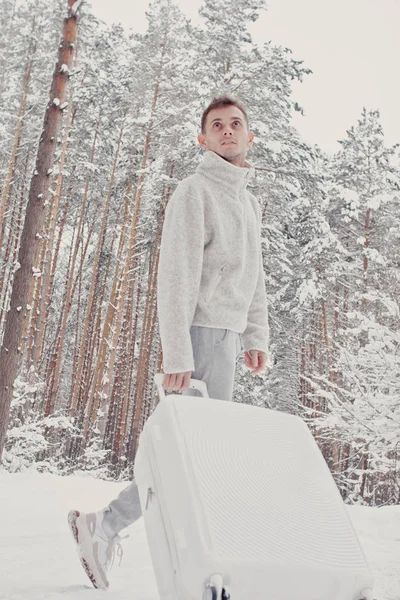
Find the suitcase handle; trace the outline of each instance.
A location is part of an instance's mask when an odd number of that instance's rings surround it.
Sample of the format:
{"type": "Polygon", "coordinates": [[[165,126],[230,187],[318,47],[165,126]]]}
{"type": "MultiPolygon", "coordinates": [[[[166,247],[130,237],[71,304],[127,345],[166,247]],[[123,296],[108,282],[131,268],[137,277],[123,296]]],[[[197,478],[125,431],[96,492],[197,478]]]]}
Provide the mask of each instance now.
{"type": "MultiPolygon", "coordinates": [[[[199,390],[203,397],[209,398],[207,387],[206,383],[204,381],[195,379],[190,379],[189,388],[199,390]]],[[[156,384],[159,396],[162,401],[166,396],[163,386],[163,382],[166,375],[162,373],[158,373],[154,375],[154,380],[156,384]]]]}

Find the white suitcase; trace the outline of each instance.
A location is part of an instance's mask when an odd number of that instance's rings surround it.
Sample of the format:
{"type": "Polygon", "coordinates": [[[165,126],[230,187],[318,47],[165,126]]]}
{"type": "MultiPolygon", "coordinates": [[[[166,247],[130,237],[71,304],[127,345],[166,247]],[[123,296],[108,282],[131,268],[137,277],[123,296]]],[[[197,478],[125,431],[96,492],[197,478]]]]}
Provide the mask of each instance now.
{"type": "MultiPolygon", "coordinates": [[[[141,434],[135,464],[135,471],[151,555],[161,600],[219,600],[230,597],[234,600],[372,600],[372,576],[340,495],[323,457],[306,425],[298,417],[249,405],[178,394],[164,395],[162,385],[164,374],[155,377],[161,401],[147,421],[141,434]]],[[[191,380],[191,385],[207,393],[204,383],[191,380]]]]}

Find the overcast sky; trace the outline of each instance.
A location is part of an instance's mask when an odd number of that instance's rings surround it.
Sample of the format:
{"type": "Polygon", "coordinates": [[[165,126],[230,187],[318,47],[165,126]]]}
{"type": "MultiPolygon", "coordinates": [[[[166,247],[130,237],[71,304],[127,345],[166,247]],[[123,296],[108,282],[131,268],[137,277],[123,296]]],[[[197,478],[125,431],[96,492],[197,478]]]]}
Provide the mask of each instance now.
{"type": "MultiPolygon", "coordinates": [[[[399,69],[400,53],[400,0],[279,0],[267,0],[268,8],[252,27],[253,40],[261,44],[269,40],[293,50],[293,58],[304,61],[304,65],[312,69],[313,74],[306,77],[303,83],[293,85],[294,97],[304,109],[304,118],[298,113],[294,118],[294,124],[307,142],[319,144],[321,148],[330,153],[340,149],[337,140],[345,136],[345,131],[358,121],[363,105],[368,109],[379,109],[387,146],[400,142],[400,119],[399,115],[400,97],[399,69]]],[[[145,12],[148,6],[148,0],[92,0],[93,11],[100,18],[108,22],[116,21],[143,33],[146,28],[145,12]]],[[[174,0],[194,23],[199,23],[197,12],[202,0],[174,0]]]]}

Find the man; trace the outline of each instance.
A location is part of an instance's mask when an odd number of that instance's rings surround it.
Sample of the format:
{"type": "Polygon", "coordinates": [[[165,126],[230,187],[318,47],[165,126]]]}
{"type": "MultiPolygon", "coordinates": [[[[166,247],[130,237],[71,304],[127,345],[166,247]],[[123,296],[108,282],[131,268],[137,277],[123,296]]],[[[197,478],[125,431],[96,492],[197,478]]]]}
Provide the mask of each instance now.
{"type": "MultiPolygon", "coordinates": [[[[231,400],[237,359],[243,345],[246,365],[254,376],[266,367],[268,347],[268,319],[261,246],[261,212],[257,199],[246,189],[254,171],[245,160],[255,136],[250,132],[246,110],[236,98],[221,96],[213,100],[203,113],[199,143],[206,151],[203,160],[193,175],[181,181],[167,205],[161,244],[158,274],[158,314],[163,355],[164,389],[194,395],[198,392],[188,388],[192,378],[205,380],[211,398],[231,400]]],[[[107,571],[120,540],[118,533],[142,515],[137,487],[134,480],[107,508],[97,513],[84,514],[74,510],[69,513],[69,523],[80,552],[82,565],[95,587],[108,588],[107,571]]]]}

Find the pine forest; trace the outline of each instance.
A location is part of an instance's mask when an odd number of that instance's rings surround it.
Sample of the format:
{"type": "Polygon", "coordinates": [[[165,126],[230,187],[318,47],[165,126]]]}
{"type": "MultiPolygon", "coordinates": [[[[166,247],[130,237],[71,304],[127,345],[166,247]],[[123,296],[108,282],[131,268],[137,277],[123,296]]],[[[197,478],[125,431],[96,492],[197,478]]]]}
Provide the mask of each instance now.
{"type": "Polygon", "coordinates": [[[292,124],[293,111],[303,111],[292,92],[292,83],[312,76],[312,65],[306,65],[286,47],[252,42],[251,27],[265,7],[265,0],[231,0],[203,0],[200,26],[194,26],[171,0],[152,0],[147,15],[147,31],[143,34],[97,20],[89,3],[79,0],[2,0],[0,23],[0,439],[3,466],[12,473],[28,468],[63,474],[88,471],[108,480],[130,478],[142,426],[158,402],[153,376],[163,368],[157,317],[157,268],[165,208],[178,182],[192,173],[203,157],[197,138],[201,114],[213,96],[226,92],[238,96],[248,109],[251,128],[256,137],[248,158],[257,171],[250,189],[259,199],[263,217],[262,244],[271,333],[269,369],[253,378],[239,356],[234,400],[300,415],[307,422],[347,503],[378,505],[400,503],[400,146],[387,147],[378,109],[363,109],[350,130],[336,132],[341,149],[332,156],[305,142],[292,124]]]}

